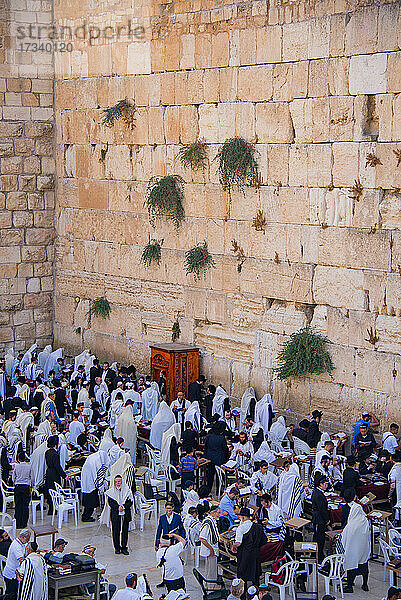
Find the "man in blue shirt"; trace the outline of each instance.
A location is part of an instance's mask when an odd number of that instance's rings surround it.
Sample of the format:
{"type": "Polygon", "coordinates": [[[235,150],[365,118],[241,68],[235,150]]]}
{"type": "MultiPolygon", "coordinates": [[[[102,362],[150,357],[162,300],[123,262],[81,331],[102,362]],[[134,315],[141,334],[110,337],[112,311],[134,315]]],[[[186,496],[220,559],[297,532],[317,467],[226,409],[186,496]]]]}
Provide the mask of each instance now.
{"type": "Polygon", "coordinates": [[[354,426],[354,435],[352,441],[353,445],[355,442],[355,438],[358,433],[360,433],[360,428],[362,424],[366,424],[371,428],[377,427],[380,423],[379,419],[372,413],[368,413],[370,412],[366,411],[362,413],[362,418],[357,421],[354,426]]]}
{"type": "Polygon", "coordinates": [[[234,521],[238,518],[239,510],[240,510],[236,503],[239,497],[239,491],[237,487],[232,487],[229,491],[224,494],[220,502],[221,516],[227,518],[230,524],[230,528],[234,523],[234,521]]]}

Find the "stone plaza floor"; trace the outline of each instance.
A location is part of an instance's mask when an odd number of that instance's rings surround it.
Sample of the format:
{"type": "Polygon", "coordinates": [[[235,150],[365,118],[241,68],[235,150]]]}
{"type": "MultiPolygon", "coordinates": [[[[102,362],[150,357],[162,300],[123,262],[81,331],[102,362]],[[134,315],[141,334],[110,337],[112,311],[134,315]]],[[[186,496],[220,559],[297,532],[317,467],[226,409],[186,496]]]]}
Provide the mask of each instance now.
{"type": "MultiPolygon", "coordinates": [[[[152,588],[154,598],[159,599],[164,590],[154,586],[161,581],[160,569],[155,566],[154,538],[155,534],[154,517],[149,521],[145,519],[144,532],[139,531],[139,521],[136,516],[137,529],[129,533],[129,556],[115,555],[111,539],[110,531],[103,525],[79,522],[77,529],[70,515],[68,522],[64,524],[58,535],[69,541],[66,552],[79,552],[85,544],[92,544],[97,547],[96,556],[97,561],[108,566],[106,575],[111,583],[116,584],[118,588],[124,587],[124,579],[128,572],[135,572],[139,575],[145,573],[152,588]]],[[[358,576],[353,594],[346,594],[343,596],[357,600],[380,600],[387,595],[389,584],[388,575],[385,582],[383,582],[383,565],[377,561],[369,563],[370,572],[368,593],[361,590],[362,579],[358,576]]],[[[202,593],[192,574],[194,564],[193,557],[189,556],[184,569],[184,575],[191,600],[202,600],[202,593]]],[[[43,537],[38,539],[40,548],[48,548],[50,543],[50,537],[43,537]]],[[[319,595],[320,599],[324,594],[324,582],[320,577],[319,595]]],[[[277,591],[273,588],[273,599],[279,598],[277,591]]],[[[44,523],[48,523],[51,519],[45,515],[44,523]]],[[[201,559],[200,566],[200,571],[202,571],[203,564],[201,559]]],[[[340,592],[335,598],[341,598],[340,592]]]]}

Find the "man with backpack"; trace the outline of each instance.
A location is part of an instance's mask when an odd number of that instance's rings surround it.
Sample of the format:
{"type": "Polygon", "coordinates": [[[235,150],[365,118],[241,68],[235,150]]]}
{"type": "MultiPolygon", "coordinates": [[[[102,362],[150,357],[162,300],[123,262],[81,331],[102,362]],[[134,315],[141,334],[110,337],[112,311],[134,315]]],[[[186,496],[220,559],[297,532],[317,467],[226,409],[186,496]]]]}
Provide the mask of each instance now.
{"type": "Polygon", "coordinates": [[[167,589],[167,592],[183,589],[185,592],[185,584],[183,568],[183,564],[181,560],[180,555],[183,551],[187,542],[183,537],[175,533],[171,533],[166,536],[163,536],[160,541],[160,546],[156,554],[157,566],[163,568],[163,582],[167,589]]]}

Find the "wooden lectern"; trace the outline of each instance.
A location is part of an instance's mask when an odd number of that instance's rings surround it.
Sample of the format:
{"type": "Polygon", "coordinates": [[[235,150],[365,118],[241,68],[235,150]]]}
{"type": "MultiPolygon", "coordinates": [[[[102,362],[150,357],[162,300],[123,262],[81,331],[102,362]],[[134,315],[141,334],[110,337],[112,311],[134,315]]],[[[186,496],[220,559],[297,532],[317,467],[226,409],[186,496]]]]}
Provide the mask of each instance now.
{"type": "Polygon", "coordinates": [[[179,343],[164,343],[166,344],[151,345],[151,373],[152,379],[158,382],[163,371],[166,379],[166,394],[168,403],[171,403],[176,398],[177,392],[183,391],[187,399],[188,396],[188,387],[190,383],[196,381],[199,375],[199,349],[193,346],[179,343]]]}

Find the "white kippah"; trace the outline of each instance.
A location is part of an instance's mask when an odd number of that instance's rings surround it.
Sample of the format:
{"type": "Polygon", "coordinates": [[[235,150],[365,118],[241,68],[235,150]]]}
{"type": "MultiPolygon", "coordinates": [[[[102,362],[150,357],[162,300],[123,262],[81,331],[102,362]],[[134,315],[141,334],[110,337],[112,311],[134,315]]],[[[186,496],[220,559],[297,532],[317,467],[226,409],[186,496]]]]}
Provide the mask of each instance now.
{"type": "Polygon", "coordinates": [[[255,586],[252,586],[248,588],[248,594],[253,595],[257,594],[257,590],[255,586]]]}
{"type": "Polygon", "coordinates": [[[239,584],[240,586],[241,580],[239,579],[234,579],[232,582],[232,586],[235,587],[237,587],[239,584]]]}

